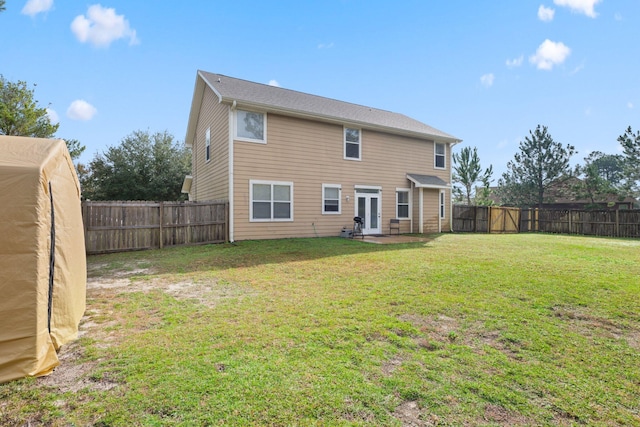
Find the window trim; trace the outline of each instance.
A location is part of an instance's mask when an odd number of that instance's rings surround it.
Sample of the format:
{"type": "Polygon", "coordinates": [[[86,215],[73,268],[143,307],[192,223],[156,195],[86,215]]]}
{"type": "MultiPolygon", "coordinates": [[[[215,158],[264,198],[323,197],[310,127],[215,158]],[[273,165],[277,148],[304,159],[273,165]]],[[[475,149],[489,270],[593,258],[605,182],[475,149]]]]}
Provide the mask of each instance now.
{"type": "MultiPolygon", "coordinates": [[[[342,196],[342,188],[341,184],[326,184],[322,183],[322,215],[341,215],[342,200],[341,202],[342,196]],[[325,211],[326,206],[325,189],[327,188],[334,188],[338,189],[338,211],[325,211]]],[[[328,200],[334,200],[333,198],[328,200]]]]}
{"type": "Polygon", "coordinates": [[[262,144],[267,144],[267,113],[263,111],[252,110],[240,108],[238,108],[234,110],[233,119],[233,130],[234,140],[238,141],[255,143],[262,144]],[[262,114],[263,116],[263,139],[258,139],[238,136],[238,111],[253,113],[262,114]]]}
{"type": "Polygon", "coordinates": [[[446,217],[446,201],[445,190],[440,190],[439,195],[439,218],[441,219],[445,219],[446,217]]]}
{"type": "Polygon", "coordinates": [[[442,143],[434,142],[434,168],[443,170],[446,169],[447,165],[446,159],[447,151],[447,147],[445,143],[442,143]],[[441,166],[437,166],[437,160],[438,156],[442,156],[444,166],[440,167],[441,166]],[[444,153],[442,154],[437,154],[437,146],[440,145],[443,147],[444,153]]]}
{"type": "Polygon", "coordinates": [[[412,214],[412,203],[411,192],[409,188],[396,188],[396,214],[395,218],[401,220],[411,220],[412,214]],[[408,213],[408,217],[401,217],[399,214],[399,200],[398,193],[402,192],[407,193],[407,204],[406,202],[408,213]]]}
{"type": "Polygon", "coordinates": [[[210,127],[208,127],[205,132],[205,162],[209,162],[211,159],[211,142],[210,131],[210,127]]]}
{"type": "Polygon", "coordinates": [[[261,180],[249,180],[249,222],[294,222],[294,186],[293,182],[261,180]],[[254,184],[269,185],[271,186],[270,214],[270,218],[254,218],[253,213],[253,203],[254,205],[253,190],[254,184]],[[290,190],[290,218],[274,218],[274,193],[273,189],[275,185],[284,186],[289,186],[290,190]]]}
{"type": "Polygon", "coordinates": [[[344,160],[357,161],[362,161],[362,129],[353,127],[343,126],[343,156],[344,160]],[[347,157],[347,144],[357,144],[358,148],[358,157],[347,157]],[[358,142],[348,141],[346,137],[347,133],[347,129],[356,130],[358,131],[358,142]]]}

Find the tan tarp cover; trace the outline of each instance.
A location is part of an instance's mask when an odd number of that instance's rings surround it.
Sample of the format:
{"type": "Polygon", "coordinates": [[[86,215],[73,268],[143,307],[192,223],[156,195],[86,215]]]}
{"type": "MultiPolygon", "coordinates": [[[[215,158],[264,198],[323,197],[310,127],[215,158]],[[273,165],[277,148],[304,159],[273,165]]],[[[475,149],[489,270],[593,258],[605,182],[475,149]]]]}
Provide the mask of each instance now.
{"type": "Polygon", "coordinates": [[[79,181],[64,141],[21,137],[0,136],[0,383],[28,376],[48,375],[59,363],[56,350],[77,337],[78,324],[85,310],[86,282],[86,264],[79,181]],[[52,201],[54,218],[54,246],[52,252],[52,201]],[[50,271],[54,272],[50,290],[50,271]],[[53,252],[53,270],[50,266],[53,252]]]}

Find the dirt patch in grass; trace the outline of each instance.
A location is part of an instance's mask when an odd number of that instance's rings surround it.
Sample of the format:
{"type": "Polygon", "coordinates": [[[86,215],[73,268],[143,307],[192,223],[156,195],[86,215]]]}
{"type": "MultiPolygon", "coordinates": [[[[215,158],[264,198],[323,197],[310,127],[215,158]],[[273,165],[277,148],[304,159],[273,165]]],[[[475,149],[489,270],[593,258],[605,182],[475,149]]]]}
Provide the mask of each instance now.
{"type": "Polygon", "coordinates": [[[527,426],[532,425],[532,420],[520,414],[510,411],[500,405],[490,404],[485,407],[483,418],[484,421],[494,423],[503,426],[527,426]]]}
{"type": "MultiPolygon", "coordinates": [[[[101,360],[89,360],[85,354],[85,348],[80,340],[89,340],[95,348],[102,349],[109,347],[122,339],[121,325],[122,321],[117,313],[112,310],[112,302],[124,293],[137,292],[149,292],[159,290],[175,298],[192,300],[212,308],[223,299],[248,295],[252,292],[229,284],[221,284],[214,280],[201,281],[187,280],[176,281],[169,277],[146,278],[154,272],[147,268],[141,268],[135,265],[128,265],[116,271],[107,271],[107,264],[89,265],[88,271],[90,276],[87,281],[87,310],[79,325],[78,339],[62,347],[58,355],[61,364],[48,376],[38,378],[38,386],[57,388],[61,392],[77,392],[84,389],[95,391],[111,390],[119,385],[117,381],[104,375],[96,375],[96,368],[101,360]]],[[[140,331],[152,328],[162,322],[160,313],[146,310],[138,316],[134,329],[140,331]]]]}
{"type": "Polygon", "coordinates": [[[640,330],[628,328],[611,320],[596,316],[591,313],[585,307],[561,306],[555,306],[550,309],[554,316],[567,322],[572,329],[584,336],[592,338],[597,337],[626,341],[629,346],[635,349],[640,349],[640,330]]]}
{"type": "Polygon", "coordinates": [[[439,418],[435,415],[426,415],[427,419],[423,419],[423,411],[416,401],[405,401],[398,406],[394,411],[393,416],[400,421],[403,427],[422,427],[439,425],[439,418]]]}
{"type": "Polygon", "coordinates": [[[463,321],[445,315],[425,316],[410,314],[400,315],[400,320],[407,321],[420,330],[422,336],[418,336],[413,339],[419,347],[431,351],[440,350],[444,344],[454,344],[465,345],[481,353],[483,346],[489,346],[503,353],[511,359],[520,359],[520,351],[524,344],[504,338],[499,331],[485,329],[482,323],[463,325],[463,321]]]}

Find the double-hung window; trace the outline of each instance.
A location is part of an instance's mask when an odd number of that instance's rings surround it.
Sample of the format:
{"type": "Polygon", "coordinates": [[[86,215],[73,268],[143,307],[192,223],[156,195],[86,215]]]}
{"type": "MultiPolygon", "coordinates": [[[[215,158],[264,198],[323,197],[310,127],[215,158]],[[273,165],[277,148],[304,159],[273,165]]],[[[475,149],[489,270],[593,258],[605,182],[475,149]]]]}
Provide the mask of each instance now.
{"type": "Polygon", "coordinates": [[[250,180],[250,221],[254,222],[283,221],[293,221],[293,182],[284,182],[266,181],[250,180]]]}
{"type": "Polygon", "coordinates": [[[209,161],[211,157],[210,146],[210,128],[207,128],[206,132],[205,133],[205,161],[209,161]]]}
{"type": "Polygon", "coordinates": [[[261,143],[266,143],[266,114],[261,112],[255,112],[237,109],[235,115],[235,139],[242,141],[261,143]]]}
{"type": "Polygon", "coordinates": [[[434,145],[435,163],[435,168],[443,169],[446,168],[446,164],[445,160],[446,156],[446,148],[445,144],[441,143],[435,143],[434,145]]]}
{"type": "Polygon", "coordinates": [[[322,210],[322,214],[341,214],[341,185],[337,184],[322,184],[323,201],[322,210]]]}
{"type": "Polygon", "coordinates": [[[361,160],[361,133],[360,129],[349,128],[345,127],[344,130],[344,158],[350,160],[361,160]]]}
{"type": "Polygon", "coordinates": [[[405,189],[398,189],[396,192],[396,218],[401,219],[410,219],[410,209],[409,194],[409,190],[405,189]]]}

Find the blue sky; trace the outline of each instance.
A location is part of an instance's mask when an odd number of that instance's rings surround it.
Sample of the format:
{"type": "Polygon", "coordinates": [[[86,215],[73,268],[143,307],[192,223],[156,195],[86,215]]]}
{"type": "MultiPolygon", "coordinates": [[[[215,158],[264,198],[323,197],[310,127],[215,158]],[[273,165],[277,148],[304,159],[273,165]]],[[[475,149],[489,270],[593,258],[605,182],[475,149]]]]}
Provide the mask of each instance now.
{"type": "Polygon", "coordinates": [[[573,159],[580,162],[590,151],[620,152],[616,139],[629,126],[640,129],[640,0],[606,0],[378,1],[333,0],[317,1],[224,1],[154,2],[107,0],[99,3],[53,0],[7,0],[6,10],[0,14],[0,74],[10,81],[22,80],[35,85],[36,98],[60,124],[57,137],[77,139],[88,148],[80,160],[86,162],[135,130],[167,131],[183,142],[197,70],[199,69],[406,114],[464,140],[460,146],[477,146],[483,167],[493,164],[497,179],[518,149],[518,143],[539,124],[546,125],[555,140],[575,146],[579,152],[573,159]]]}

